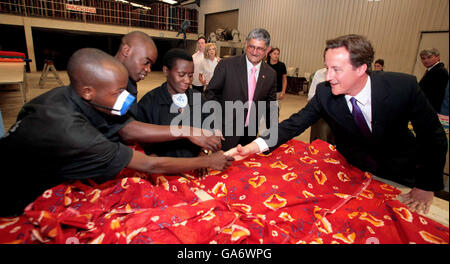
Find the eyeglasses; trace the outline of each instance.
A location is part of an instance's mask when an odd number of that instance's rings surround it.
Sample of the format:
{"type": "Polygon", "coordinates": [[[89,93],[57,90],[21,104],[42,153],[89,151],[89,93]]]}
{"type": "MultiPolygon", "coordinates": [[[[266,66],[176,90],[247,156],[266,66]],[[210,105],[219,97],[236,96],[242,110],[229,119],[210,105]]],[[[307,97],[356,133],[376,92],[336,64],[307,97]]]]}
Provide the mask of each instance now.
{"type": "Polygon", "coordinates": [[[255,50],[260,53],[265,51],[266,49],[266,47],[258,47],[251,45],[247,45],[247,47],[249,50],[253,50],[257,49],[255,50]]]}

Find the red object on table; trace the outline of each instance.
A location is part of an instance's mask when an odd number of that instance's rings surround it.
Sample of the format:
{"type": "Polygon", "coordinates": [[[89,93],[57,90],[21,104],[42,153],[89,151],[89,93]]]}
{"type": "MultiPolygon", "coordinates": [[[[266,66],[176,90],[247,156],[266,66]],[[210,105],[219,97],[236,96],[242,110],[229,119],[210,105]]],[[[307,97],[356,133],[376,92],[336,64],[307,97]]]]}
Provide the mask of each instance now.
{"type": "Polygon", "coordinates": [[[200,179],[189,173],[182,175],[147,175],[126,169],[115,179],[100,185],[86,185],[78,181],[64,183],[46,191],[33,203],[29,205],[21,217],[0,218],[0,243],[327,243],[351,244],[356,243],[449,243],[449,229],[431,219],[409,211],[406,206],[394,199],[400,191],[390,185],[374,180],[371,176],[350,165],[331,145],[319,140],[309,144],[292,140],[268,155],[255,155],[238,162],[224,172],[211,171],[209,175],[200,179]]]}

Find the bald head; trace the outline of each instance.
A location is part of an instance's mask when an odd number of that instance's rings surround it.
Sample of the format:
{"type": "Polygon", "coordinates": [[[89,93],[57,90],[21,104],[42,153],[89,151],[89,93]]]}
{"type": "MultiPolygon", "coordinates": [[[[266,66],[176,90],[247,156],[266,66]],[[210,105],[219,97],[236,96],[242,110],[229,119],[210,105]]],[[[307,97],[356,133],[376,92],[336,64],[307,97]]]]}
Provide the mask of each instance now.
{"type": "Polygon", "coordinates": [[[125,35],[122,39],[120,47],[115,57],[125,66],[128,72],[130,78],[137,82],[145,78],[147,74],[151,71],[151,65],[155,63],[158,55],[156,46],[154,42],[150,36],[143,32],[138,31],[134,31],[125,35]]]}
{"type": "Polygon", "coordinates": [[[123,64],[113,57],[100,50],[91,48],[83,48],[74,53],[69,60],[67,70],[70,80],[72,89],[87,103],[97,110],[105,113],[110,114],[110,110],[114,105],[119,95],[126,89],[128,80],[127,72],[123,64]]]}
{"type": "Polygon", "coordinates": [[[149,44],[155,48],[156,50],[156,46],[153,40],[150,36],[143,32],[139,31],[134,31],[125,35],[122,39],[121,44],[119,50],[117,54],[119,54],[124,45],[127,45],[131,47],[136,45],[149,44]]]}
{"type": "Polygon", "coordinates": [[[83,86],[90,86],[96,88],[98,83],[110,80],[118,79],[128,75],[124,66],[117,60],[115,58],[100,50],[92,48],[83,48],[74,53],[69,60],[67,70],[72,88],[78,92],[83,86]]]}

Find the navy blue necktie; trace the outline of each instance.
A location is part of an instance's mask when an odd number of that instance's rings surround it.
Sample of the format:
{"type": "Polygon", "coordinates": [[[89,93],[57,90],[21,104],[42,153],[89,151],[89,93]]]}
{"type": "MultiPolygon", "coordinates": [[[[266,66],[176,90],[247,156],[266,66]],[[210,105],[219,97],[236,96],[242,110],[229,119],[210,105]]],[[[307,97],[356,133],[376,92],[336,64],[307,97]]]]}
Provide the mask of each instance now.
{"type": "Polygon", "coordinates": [[[353,117],[355,122],[361,131],[364,135],[365,136],[370,136],[371,134],[371,132],[368,126],[361,110],[357,104],[356,100],[353,96],[350,100],[352,104],[353,109],[352,112],[353,117]]]}

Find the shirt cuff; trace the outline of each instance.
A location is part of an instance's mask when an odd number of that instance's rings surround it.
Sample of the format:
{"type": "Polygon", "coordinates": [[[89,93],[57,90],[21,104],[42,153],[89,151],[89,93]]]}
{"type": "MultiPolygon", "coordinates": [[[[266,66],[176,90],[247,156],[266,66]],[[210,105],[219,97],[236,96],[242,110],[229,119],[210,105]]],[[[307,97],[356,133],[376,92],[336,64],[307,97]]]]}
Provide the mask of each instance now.
{"type": "Polygon", "coordinates": [[[254,142],[258,145],[259,149],[259,152],[258,153],[264,152],[268,150],[269,148],[266,142],[261,138],[259,137],[252,142],[254,142]]]}

